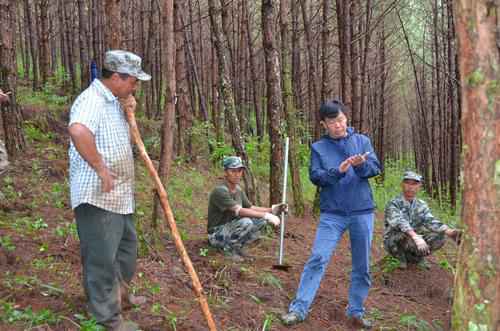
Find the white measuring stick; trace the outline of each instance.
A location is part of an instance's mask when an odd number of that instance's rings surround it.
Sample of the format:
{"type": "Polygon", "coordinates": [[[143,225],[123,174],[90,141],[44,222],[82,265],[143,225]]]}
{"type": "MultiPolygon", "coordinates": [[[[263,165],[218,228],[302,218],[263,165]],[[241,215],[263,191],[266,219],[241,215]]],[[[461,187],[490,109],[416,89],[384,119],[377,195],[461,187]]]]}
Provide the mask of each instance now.
{"type": "MultiPolygon", "coordinates": [[[[287,191],[287,185],[288,161],[289,141],[289,137],[285,137],[285,156],[284,160],[283,181],[283,188],[282,203],[286,203],[287,191]]],[[[285,212],[281,212],[280,242],[279,261],[279,265],[283,264],[284,237],[285,229],[285,212]]]]}

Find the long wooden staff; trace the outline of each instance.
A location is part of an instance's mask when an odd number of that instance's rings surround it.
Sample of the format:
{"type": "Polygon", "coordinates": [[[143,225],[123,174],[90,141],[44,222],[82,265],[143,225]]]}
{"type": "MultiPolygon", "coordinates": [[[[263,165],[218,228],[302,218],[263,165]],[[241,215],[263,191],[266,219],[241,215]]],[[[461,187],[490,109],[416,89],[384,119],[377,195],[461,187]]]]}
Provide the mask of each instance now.
{"type": "Polygon", "coordinates": [[[179,234],[173,214],[168,201],[167,193],[151,160],[146,150],[136,123],[134,111],[123,107],[125,111],[134,143],[137,145],[140,155],[144,162],[151,176],[153,177],[156,188],[164,214],[168,222],[175,244],[177,250],[192,280],[193,288],[198,297],[199,302],[208,324],[210,330],[215,331],[217,330],[199,279],[186,250],[179,234]]]}

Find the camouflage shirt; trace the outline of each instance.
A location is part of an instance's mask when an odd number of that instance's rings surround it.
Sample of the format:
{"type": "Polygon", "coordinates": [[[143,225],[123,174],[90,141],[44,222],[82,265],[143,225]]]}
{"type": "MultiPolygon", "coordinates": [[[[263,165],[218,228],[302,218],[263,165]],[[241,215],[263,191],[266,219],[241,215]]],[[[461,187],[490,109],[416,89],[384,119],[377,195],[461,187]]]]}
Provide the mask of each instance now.
{"type": "Polygon", "coordinates": [[[388,202],[385,208],[384,225],[384,239],[388,238],[392,232],[398,231],[405,232],[412,230],[421,235],[427,233],[434,232],[443,233],[447,227],[441,222],[433,216],[427,204],[422,200],[416,199],[411,202],[406,201],[402,194],[388,202]]]}

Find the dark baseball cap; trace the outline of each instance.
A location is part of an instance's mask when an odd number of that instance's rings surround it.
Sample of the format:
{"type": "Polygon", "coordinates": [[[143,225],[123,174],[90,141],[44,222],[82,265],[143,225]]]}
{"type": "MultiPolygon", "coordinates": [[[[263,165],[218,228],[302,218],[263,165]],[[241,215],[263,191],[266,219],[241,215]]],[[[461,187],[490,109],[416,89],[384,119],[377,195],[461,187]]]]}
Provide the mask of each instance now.
{"type": "Polygon", "coordinates": [[[340,112],[345,113],[346,109],[345,105],[339,100],[335,99],[333,100],[324,102],[320,107],[319,111],[320,115],[320,119],[323,120],[326,118],[336,118],[339,114],[340,112]]]}

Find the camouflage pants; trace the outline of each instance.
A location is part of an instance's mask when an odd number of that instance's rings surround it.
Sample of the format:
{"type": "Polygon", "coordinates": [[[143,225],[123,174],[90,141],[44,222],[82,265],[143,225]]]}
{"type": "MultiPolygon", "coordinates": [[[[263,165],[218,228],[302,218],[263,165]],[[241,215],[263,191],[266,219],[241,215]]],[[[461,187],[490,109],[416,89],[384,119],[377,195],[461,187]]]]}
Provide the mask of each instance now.
{"type": "Polygon", "coordinates": [[[256,240],[260,237],[260,230],[266,225],[266,221],[262,219],[254,219],[245,217],[245,218],[236,219],[230,222],[215,228],[214,232],[208,235],[208,239],[211,246],[228,251],[236,249],[240,249],[245,245],[256,240]]]}
{"type": "MultiPolygon", "coordinates": [[[[384,241],[384,246],[387,252],[398,259],[404,259],[410,263],[419,263],[425,255],[418,251],[417,247],[413,239],[405,233],[396,231],[389,234],[384,241]]],[[[444,244],[446,239],[444,233],[426,233],[428,234],[421,235],[428,245],[431,253],[441,248],[444,244]]]]}

